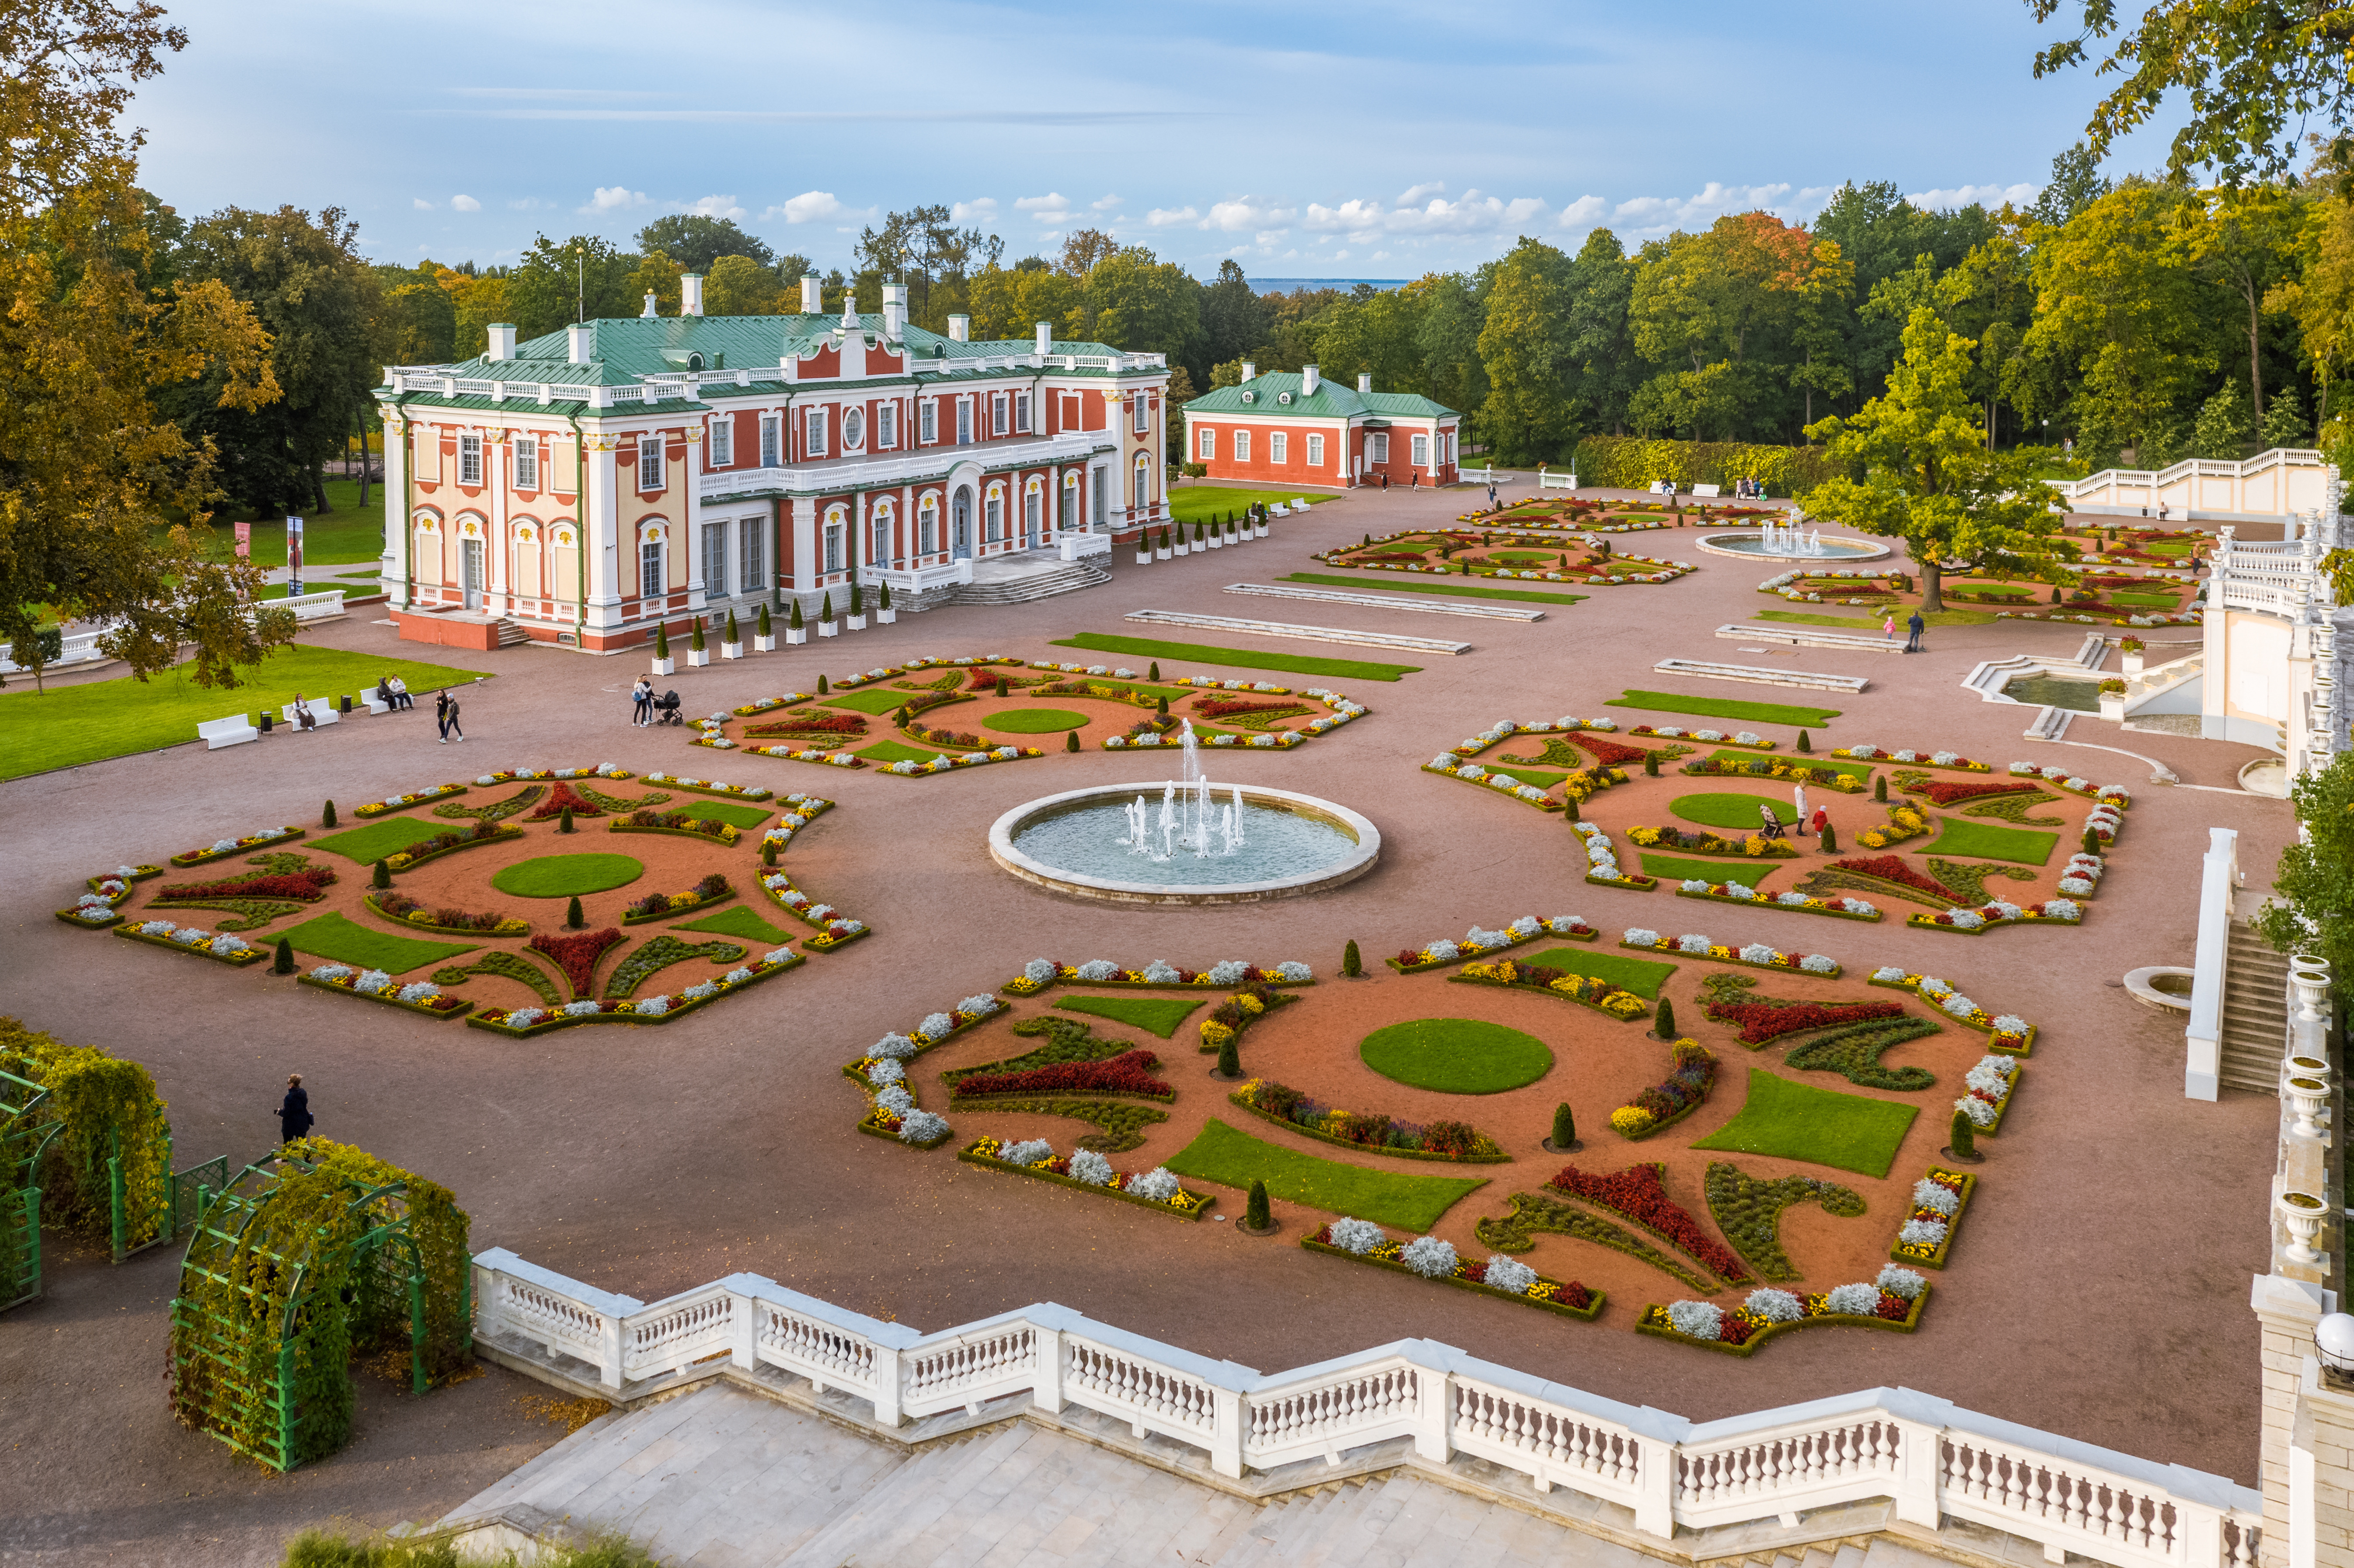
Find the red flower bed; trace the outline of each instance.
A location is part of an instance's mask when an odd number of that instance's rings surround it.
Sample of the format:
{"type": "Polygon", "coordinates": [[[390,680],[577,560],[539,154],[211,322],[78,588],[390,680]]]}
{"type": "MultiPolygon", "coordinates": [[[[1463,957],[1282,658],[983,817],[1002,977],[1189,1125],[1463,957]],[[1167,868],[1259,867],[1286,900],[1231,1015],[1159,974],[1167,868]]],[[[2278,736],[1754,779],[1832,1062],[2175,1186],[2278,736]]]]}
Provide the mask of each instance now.
{"type": "Polygon", "coordinates": [[[1151,1075],[1158,1061],[1154,1052],[1133,1050],[1100,1061],[1059,1063],[1031,1069],[1011,1072],[970,1075],[958,1080],[953,1092],[955,1098],[1013,1094],[1060,1094],[1093,1092],[1117,1092],[1166,1099],[1173,1097],[1173,1089],[1151,1075]]]}
{"type": "Polygon", "coordinates": [[[1596,758],[1598,766],[1608,767],[1630,763],[1640,764],[1649,754],[1648,750],[1580,732],[1570,736],[1575,745],[1591,753],[1596,758]]]}
{"type": "Polygon", "coordinates": [[[1195,715],[1213,718],[1267,712],[1293,713],[1301,711],[1303,705],[1288,702],[1268,703],[1230,699],[1205,698],[1196,699],[1194,708],[1195,715]]]}
{"type": "Polygon", "coordinates": [[[1922,890],[1949,900],[1954,896],[1952,891],[1926,875],[1913,869],[1900,855],[1883,855],[1876,857],[1842,859],[1832,863],[1835,868],[1860,873],[1922,890]]]}
{"type": "Polygon", "coordinates": [[[1705,1003],[1703,1012],[1712,1022],[1742,1025],[1741,1041],[1755,1046],[1793,1033],[1902,1016],[1903,1006],[1890,1001],[1830,1004],[1808,1002],[1775,1003],[1762,1001],[1729,1004],[1705,1003]]]}
{"type": "Polygon", "coordinates": [[[567,979],[576,998],[587,998],[591,991],[595,968],[603,952],[624,939],[622,931],[610,927],[593,932],[559,937],[542,932],[533,936],[526,946],[553,959],[567,979]]]}
{"type": "Polygon", "coordinates": [[[1425,558],[1422,552],[1384,551],[1360,556],[1359,560],[1405,564],[1420,564],[1425,558]]]}
{"type": "Polygon", "coordinates": [[[1911,794],[1924,794],[1935,804],[1945,806],[1984,797],[2034,791],[2039,788],[2036,784],[2015,781],[1970,781],[1937,779],[1904,792],[1911,794]]]}
{"type": "Polygon", "coordinates": [[[596,817],[604,815],[602,809],[592,804],[575,790],[567,781],[555,781],[548,799],[529,813],[526,821],[544,821],[557,818],[568,807],[576,817],[596,817]]]}
{"type": "Polygon", "coordinates": [[[1747,1283],[1752,1277],[1740,1256],[1707,1234],[1690,1213],[1666,1197],[1663,1185],[1664,1165],[1645,1163],[1608,1175],[1589,1174],[1570,1164],[1550,1181],[1547,1185],[1623,1215],[1659,1233],[1729,1283],[1747,1283]]]}
{"type": "Polygon", "coordinates": [[[337,880],[334,872],[325,868],[315,868],[249,879],[200,884],[166,885],[157,896],[165,900],[228,897],[289,897],[308,901],[323,896],[324,889],[337,880]]]}

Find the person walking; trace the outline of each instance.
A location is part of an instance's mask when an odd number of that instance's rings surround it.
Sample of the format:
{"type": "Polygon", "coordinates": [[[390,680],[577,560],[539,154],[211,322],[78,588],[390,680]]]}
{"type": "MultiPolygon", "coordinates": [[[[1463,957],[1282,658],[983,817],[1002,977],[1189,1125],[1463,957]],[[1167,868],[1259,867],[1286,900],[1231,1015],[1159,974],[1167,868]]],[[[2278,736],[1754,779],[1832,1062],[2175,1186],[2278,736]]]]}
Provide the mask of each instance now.
{"type": "Polygon", "coordinates": [[[1827,808],[1819,807],[1812,815],[1809,824],[1812,834],[1818,841],[1819,846],[1829,821],[1827,808]]]}
{"type": "Polygon", "coordinates": [[[632,691],[633,709],[633,723],[641,728],[650,725],[652,693],[649,676],[641,674],[632,691]]]}
{"type": "Polygon", "coordinates": [[[448,700],[445,720],[447,735],[452,736],[462,744],[465,739],[460,723],[461,704],[452,696],[448,700]]]}
{"type": "Polygon", "coordinates": [[[1926,629],[1926,623],[1919,609],[1915,609],[1907,620],[1908,642],[1904,651],[1909,653],[1923,652],[1922,640],[1926,629]]]}
{"type": "Polygon", "coordinates": [[[1883,635],[1885,641],[1893,641],[1895,620],[1892,608],[1886,614],[1883,622],[1883,635]]]}
{"type": "Polygon", "coordinates": [[[447,744],[450,731],[452,704],[447,690],[443,689],[437,694],[435,712],[440,744],[447,744]]]}
{"type": "Polygon", "coordinates": [[[1795,826],[1797,832],[1803,834],[1808,831],[1808,800],[1805,786],[1799,783],[1794,789],[1794,800],[1796,814],[1795,826]]]}
{"type": "Polygon", "coordinates": [[[281,1143],[292,1142],[305,1136],[315,1121],[307,1106],[307,1094],[302,1086],[301,1074],[293,1074],[289,1076],[286,1093],[279,1112],[281,1128],[281,1143]]]}

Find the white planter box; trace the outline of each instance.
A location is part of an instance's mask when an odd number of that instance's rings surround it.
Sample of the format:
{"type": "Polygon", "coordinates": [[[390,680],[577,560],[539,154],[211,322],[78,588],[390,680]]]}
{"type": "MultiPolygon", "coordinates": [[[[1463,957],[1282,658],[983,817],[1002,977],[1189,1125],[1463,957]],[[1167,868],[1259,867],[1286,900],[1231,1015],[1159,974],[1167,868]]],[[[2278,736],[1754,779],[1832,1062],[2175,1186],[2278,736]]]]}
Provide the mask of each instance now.
{"type": "Polygon", "coordinates": [[[2125,718],[2126,695],[2122,694],[2101,694],[2099,697],[2101,719],[2120,722],[2125,718]]]}
{"type": "Polygon", "coordinates": [[[789,628],[785,635],[788,645],[801,645],[806,642],[808,634],[805,627],[801,628],[789,628]]]}
{"type": "Polygon", "coordinates": [[[849,630],[865,630],[867,626],[867,617],[864,614],[854,614],[846,617],[846,623],[849,630]]]}
{"type": "Polygon", "coordinates": [[[745,652],[744,644],[740,642],[722,642],[721,652],[722,660],[737,660],[744,657],[745,652]]]}
{"type": "Polygon", "coordinates": [[[675,660],[667,658],[656,658],[651,661],[651,673],[657,675],[668,676],[674,673],[675,660]]]}
{"type": "Polygon", "coordinates": [[[886,625],[895,624],[897,612],[896,609],[883,609],[875,612],[875,619],[879,624],[886,625]]]}
{"type": "Polygon", "coordinates": [[[1191,546],[1185,543],[1180,542],[1173,546],[1172,554],[1176,556],[1182,556],[1189,553],[1191,546]]]}
{"type": "Polygon", "coordinates": [[[1147,550],[1140,550],[1137,555],[1137,564],[1151,564],[1155,558],[1153,552],[1147,550]]]}
{"type": "Polygon", "coordinates": [[[688,655],[688,667],[705,667],[710,662],[710,655],[708,650],[697,650],[690,649],[688,655]]]}
{"type": "Polygon", "coordinates": [[[1214,533],[1206,541],[1210,548],[1215,549],[1222,547],[1224,542],[1223,535],[1214,533]]]}
{"type": "Polygon", "coordinates": [[[2122,670],[2125,676],[2129,677],[2142,674],[2144,667],[2144,654],[2140,652],[2128,652],[2122,654],[2122,670]]]}
{"type": "Polygon", "coordinates": [[[1268,537],[1268,524],[1263,521],[1257,524],[1256,531],[1256,537],[1263,539],[1268,537]]]}
{"type": "Polygon", "coordinates": [[[1152,558],[1164,561],[1172,558],[1172,548],[1165,546],[1156,546],[1153,552],[1152,558]]]}
{"type": "Polygon", "coordinates": [[[754,651],[763,652],[773,652],[776,646],[776,639],[774,635],[762,636],[756,633],[754,640],[754,651]]]}
{"type": "Polygon", "coordinates": [[[818,623],[818,633],[822,638],[831,638],[838,635],[840,629],[839,622],[822,620],[818,623]]]}

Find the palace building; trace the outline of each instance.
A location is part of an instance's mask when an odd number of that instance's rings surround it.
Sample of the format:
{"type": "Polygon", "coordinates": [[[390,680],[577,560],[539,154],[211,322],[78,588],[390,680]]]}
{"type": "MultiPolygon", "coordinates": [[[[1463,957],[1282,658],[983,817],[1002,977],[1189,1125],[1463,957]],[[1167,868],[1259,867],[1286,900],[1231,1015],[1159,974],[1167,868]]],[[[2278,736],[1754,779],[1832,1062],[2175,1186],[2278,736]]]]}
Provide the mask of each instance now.
{"type": "Polygon", "coordinates": [[[1355,392],[1324,380],[1313,364],[1299,373],[1259,373],[1246,361],[1241,384],[1215,390],[1185,405],[1188,460],[1205,464],[1210,478],[1278,488],[1292,485],[1346,487],[1372,484],[1449,484],[1455,482],[1459,414],[1416,394],[1374,393],[1370,375],[1360,376],[1355,392]]]}
{"type": "Polygon", "coordinates": [[[843,613],[854,581],[869,602],[888,584],[895,609],[919,609],[947,600],[991,557],[1079,560],[1165,521],[1165,358],[1091,343],[1056,344],[1044,323],[1033,341],[973,342],[960,315],[944,336],[907,323],[905,285],[885,286],[881,314],[822,314],[817,280],[803,279],[801,314],[705,317],[698,275],[684,278],[682,313],[599,320],[517,344],[513,326],[493,324],[486,354],[461,365],[389,367],[376,395],[387,430],[384,572],[403,638],[480,648],[524,639],[608,652],[651,641],[656,626],[797,602],[812,620],[827,597],[843,613]]]}

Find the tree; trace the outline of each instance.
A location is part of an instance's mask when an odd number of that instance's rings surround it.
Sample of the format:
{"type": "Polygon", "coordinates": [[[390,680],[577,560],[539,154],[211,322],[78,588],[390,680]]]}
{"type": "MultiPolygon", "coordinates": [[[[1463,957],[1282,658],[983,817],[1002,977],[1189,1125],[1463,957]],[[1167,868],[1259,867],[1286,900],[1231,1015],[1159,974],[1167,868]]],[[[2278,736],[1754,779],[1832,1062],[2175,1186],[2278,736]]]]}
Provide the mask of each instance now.
{"type": "Polygon", "coordinates": [[[685,270],[665,253],[658,252],[640,257],[629,278],[630,299],[638,302],[623,313],[633,316],[643,314],[642,296],[653,294],[655,313],[670,317],[679,313],[683,294],[681,281],[685,270]]]}
{"type": "Polygon", "coordinates": [[[1553,247],[1524,236],[1498,265],[1488,292],[1487,319],[1477,344],[1491,388],[1479,415],[1479,432],[1508,462],[1561,456],[1571,442],[1570,408],[1564,380],[1571,364],[1561,333],[1568,259],[1553,247]]]}
{"type": "Polygon", "coordinates": [[[1640,379],[1629,317],[1636,269],[1613,231],[1599,228],[1588,235],[1574,262],[1569,279],[1564,346],[1575,367],[1575,387],[1581,411],[1593,425],[1624,433],[1629,402],[1640,379]]]}
{"type": "Polygon", "coordinates": [[[1066,236],[1056,265],[1067,276],[1083,279],[1088,276],[1099,263],[1122,249],[1116,238],[1107,231],[1085,227],[1066,236]]]}
{"type": "MultiPolygon", "coordinates": [[[[706,277],[704,300],[705,313],[714,316],[734,316],[779,313],[785,303],[774,275],[766,268],[748,256],[733,255],[720,258],[712,266],[706,277]]],[[[792,309],[798,311],[798,297],[791,301],[792,309]]]]}
{"type": "Polygon", "coordinates": [[[2005,578],[2050,567],[2058,560],[2054,542],[2062,522],[2046,487],[2034,477],[2031,452],[1989,452],[1980,441],[1968,389],[1973,344],[1946,329],[1934,311],[1914,309],[1903,334],[1903,356],[1890,375],[1888,391],[1849,418],[1829,418],[1808,428],[1808,440],[1825,442],[1832,463],[1861,473],[1861,478],[1833,477],[1803,499],[1808,512],[1879,536],[1899,538],[1922,569],[1925,611],[1942,611],[1941,573],[1967,569],[2005,578]]]}
{"type": "Polygon", "coordinates": [[[692,213],[671,215],[655,219],[637,233],[636,240],[641,254],[667,254],[683,270],[709,276],[721,257],[746,258],[762,269],[771,268],[776,259],[769,246],[728,219],[692,213]]]}
{"type": "Polygon", "coordinates": [[[1115,348],[1162,353],[1173,359],[1180,357],[1199,334],[1198,282],[1178,264],[1158,262],[1150,250],[1132,246],[1101,260],[1087,276],[1086,290],[1097,337],[1115,348]]]}
{"type": "Polygon", "coordinates": [[[217,407],[249,412],[278,396],[262,323],[217,280],[177,278],[157,242],[170,215],[133,185],[142,132],[118,123],[134,83],[162,72],[162,55],[185,47],[186,33],[161,26],[161,5],[98,6],[75,0],[20,0],[0,26],[6,65],[0,78],[0,630],[38,679],[43,617],[113,622],[101,647],[143,680],[196,644],[188,680],[207,688],[237,685],[236,671],[294,635],[291,613],[249,607],[262,575],[251,563],[207,560],[214,450],[155,408],[157,393],[207,376],[217,407]]]}
{"type": "Polygon", "coordinates": [[[507,303],[520,340],[526,341],[561,330],[568,323],[638,315],[641,307],[632,291],[632,278],[641,260],[600,238],[578,235],[557,243],[541,233],[506,279],[507,303]]]}
{"type": "Polygon", "coordinates": [[[2335,193],[2311,204],[2305,209],[2296,249],[2296,271],[2269,289],[2263,304],[2265,311],[2288,313],[2296,324],[2305,354],[2310,357],[2320,388],[2316,423],[2326,423],[2331,416],[2329,392],[2339,368],[2354,356],[2354,202],[2335,193]]]}
{"type": "Polygon", "coordinates": [[[388,363],[402,365],[445,364],[455,358],[456,309],[450,293],[435,277],[417,275],[429,270],[430,263],[417,270],[383,267],[376,268],[379,282],[375,339],[376,350],[388,363]]]}
{"type": "Polygon", "coordinates": [[[2265,299],[2293,261],[2293,238],[2298,227],[2298,205],[2286,191],[2275,186],[2206,191],[2177,210],[2176,244],[2190,269],[2228,291],[2244,307],[2250,397],[2255,419],[2261,421],[2266,408],[2262,349],[2265,299]]]}
{"type": "Polygon", "coordinates": [[[1204,362],[1194,369],[1205,376],[1209,366],[1247,357],[1267,340],[1271,328],[1271,312],[1247,280],[1240,264],[1230,257],[1221,261],[1215,281],[1204,288],[1199,305],[1203,341],[1199,349],[1204,362]]]}
{"type": "Polygon", "coordinates": [[[2027,214],[2035,221],[2054,227],[2064,227],[2093,203],[2114,188],[2111,181],[2098,173],[2099,160],[2081,140],[2053,157],[2051,177],[2027,214]]]}
{"type": "Polygon", "coordinates": [[[2300,778],[2292,788],[2292,797],[2302,833],[2281,853],[2274,886],[2279,898],[2256,917],[2256,925],[2267,940],[2282,953],[2315,953],[2329,960],[2339,994],[2354,985],[2354,753],[2338,755],[2327,768],[2300,778]]]}
{"type": "Polygon", "coordinates": [[[2236,384],[2228,381],[2200,408],[2191,432],[2190,455],[2195,458],[2240,461],[2252,426],[2248,407],[2236,384]]]}
{"type": "Polygon", "coordinates": [[[1002,255],[1003,240],[977,228],[959,229],[951,222],[951,209],[944,205],[933,205],[887,214],[881,228],[866,227],[854,250],[877,283],[898,279],[910,286],[910,320],[933,332],[946,327],[945,316],[965,299],[969,279],[976,267],[995,268],[1002,255]]]}

